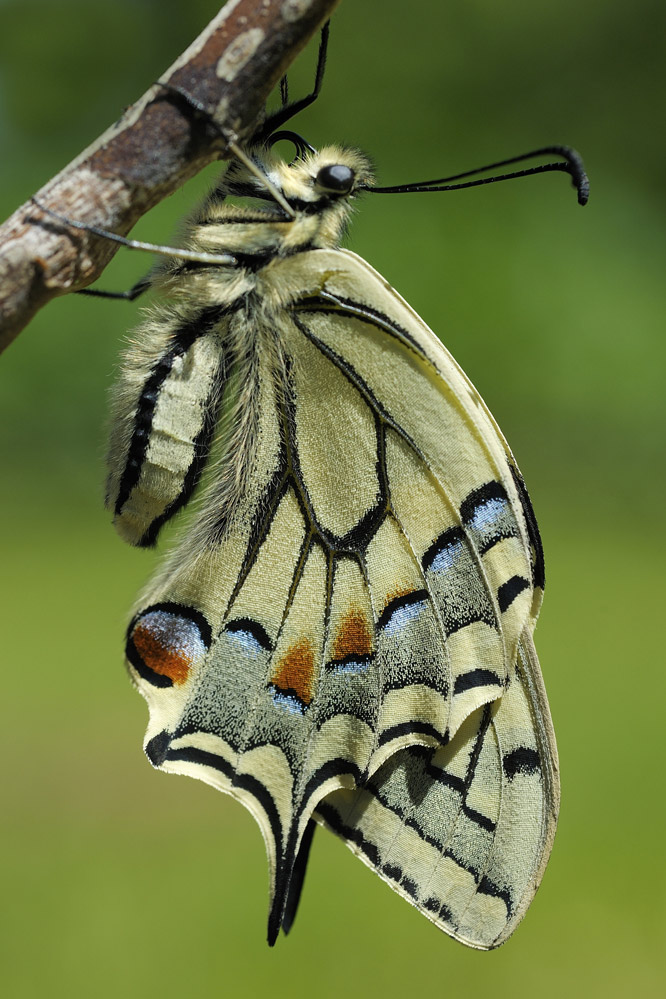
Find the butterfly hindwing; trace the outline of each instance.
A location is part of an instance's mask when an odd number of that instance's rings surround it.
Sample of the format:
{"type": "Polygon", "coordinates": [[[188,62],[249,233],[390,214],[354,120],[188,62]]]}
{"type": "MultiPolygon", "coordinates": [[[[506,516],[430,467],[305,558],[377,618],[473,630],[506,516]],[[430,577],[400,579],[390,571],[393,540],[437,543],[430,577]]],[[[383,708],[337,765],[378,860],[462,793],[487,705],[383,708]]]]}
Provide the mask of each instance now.
{"type": "Polygon", "coordinates": [[[336,791],[319,804],[314,817],[344,839],[354,853],[439,927],[470,946],[486,949],[500,945],[514,929],[535,893],[552,845],[559,802],[557,758],[552,728],[530,636],[526,634],[520,645],[517,666],[502,698],[471,713],[447,746],[436,748],[412,745],[394,754],[361,789],[336,791]]]}

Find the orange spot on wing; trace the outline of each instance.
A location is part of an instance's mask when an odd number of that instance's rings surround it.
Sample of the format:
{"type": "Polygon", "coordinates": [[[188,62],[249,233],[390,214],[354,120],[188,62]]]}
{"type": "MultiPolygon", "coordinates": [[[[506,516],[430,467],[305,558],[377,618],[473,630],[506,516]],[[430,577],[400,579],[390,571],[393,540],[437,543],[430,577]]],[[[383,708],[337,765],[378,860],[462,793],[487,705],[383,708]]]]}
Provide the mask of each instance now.
{"type": "Polygon", "coordinates": [[[312,642],[307,638],[303,638],[290,647],[278,662],[271,679],[272,685],[283,692],[292,691],[306,706],[311,702],[313,695],[314,665],[315,659],[312,642]]]}
{"type": "Polygon", "coordinates": [[[147,666],[156,673],[167,676],[176,684],[182,684],[187,680],[192,662],[189,656],[181,649],[166,646],[155,632],[139,623],[134,629],[132,635],[132,640],[136,649],[147,666]]]}
{"type": "Polygon", "coordinates": [[[395,588],[387,594],[384,605],[386,608],[392,601],[408,595],[413,592],[415,588],[408,585],[395,588]]]}
{"type": "Polygon", "coordinates": [[[332,655],[332,662],[344,660],[347,656],[369,656],[372,652],[372,635],[369,624],[365,615],[360,609],[351,607],[337,629],[332,655]]]}

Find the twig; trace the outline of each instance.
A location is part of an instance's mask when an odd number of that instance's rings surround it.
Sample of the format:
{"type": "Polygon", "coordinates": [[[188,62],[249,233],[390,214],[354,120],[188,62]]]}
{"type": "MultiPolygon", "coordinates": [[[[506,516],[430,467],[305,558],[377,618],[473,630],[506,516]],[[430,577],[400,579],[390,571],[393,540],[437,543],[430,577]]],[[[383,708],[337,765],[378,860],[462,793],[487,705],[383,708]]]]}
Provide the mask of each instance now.
{"type": "MultiPolygon", "coordinates": [[[[63,215],[125,235],[143,214],[213,160],[224,157],[225,141],[213,130],[202,129],[179,103],[168,98],[167,90],[155,84],[121,118],[35,195],[39,202],[63,215]]],[[[211,111],[222,135],[242,138],[253,130],[271,90],[318,27],[328,18],[339,0],[230,0],[201,34],[160,79],[188,93],[211,111]]],[[[96,280],[117,249],[116,245],[85,232],[64,229],[28,201],[0,227],[0,352],[9,344],[40,308],[54,297],[81,288],[96,280]]]]}

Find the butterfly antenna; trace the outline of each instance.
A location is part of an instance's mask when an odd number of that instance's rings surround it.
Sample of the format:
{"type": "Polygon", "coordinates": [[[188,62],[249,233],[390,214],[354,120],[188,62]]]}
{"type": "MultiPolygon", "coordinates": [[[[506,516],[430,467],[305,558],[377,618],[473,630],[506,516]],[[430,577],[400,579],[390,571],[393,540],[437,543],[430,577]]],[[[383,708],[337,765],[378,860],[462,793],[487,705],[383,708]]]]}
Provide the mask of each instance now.
{"type": "Polygon", "coordinates": [[[579,205],[585,205],[589,198],[589,181],[580,155],[572,148],[561,145],[554,145],[536,150],[532,152],[500,161],[472,170],[442,178],[388,187],[370,187],[364,188],[373,193],[423,193],[433,191],[447,191],[479,186],[536,174],[556,171],[568,173],[577,192],[579,205]],[[461,183],[451,183],[465,178],[544,155],[561,155],[563,160],[500,174],[494,176],[461,183]]]}

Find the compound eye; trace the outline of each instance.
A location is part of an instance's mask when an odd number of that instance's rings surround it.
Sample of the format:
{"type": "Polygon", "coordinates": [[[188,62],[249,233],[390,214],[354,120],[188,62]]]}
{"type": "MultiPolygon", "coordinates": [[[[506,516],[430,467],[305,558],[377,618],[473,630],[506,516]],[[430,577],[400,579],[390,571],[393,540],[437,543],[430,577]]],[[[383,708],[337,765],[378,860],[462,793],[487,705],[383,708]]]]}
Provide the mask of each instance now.
{"type": "Polygon", "coordinates": [[[316,185],[324,191],[337,194],[345,194],[350,192],[355,179],[355,175],[353,170],[347,166],[339,164],[323,166],[318,172],[316,178],[316,185]]]}

